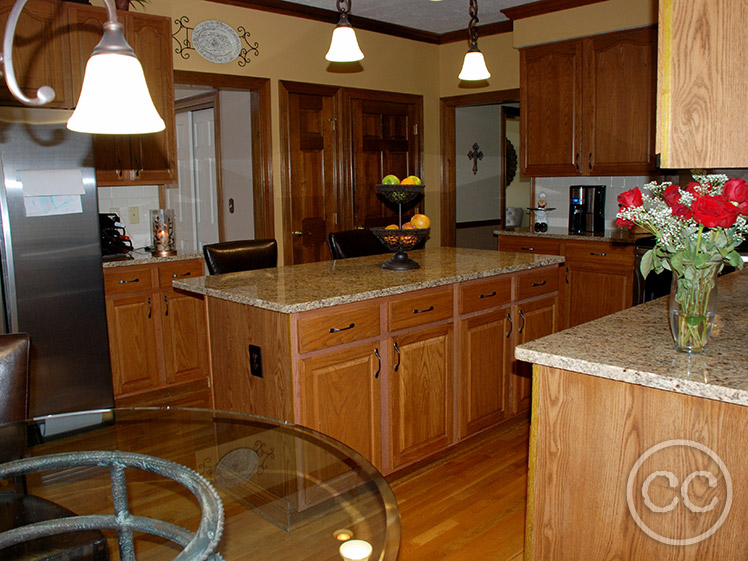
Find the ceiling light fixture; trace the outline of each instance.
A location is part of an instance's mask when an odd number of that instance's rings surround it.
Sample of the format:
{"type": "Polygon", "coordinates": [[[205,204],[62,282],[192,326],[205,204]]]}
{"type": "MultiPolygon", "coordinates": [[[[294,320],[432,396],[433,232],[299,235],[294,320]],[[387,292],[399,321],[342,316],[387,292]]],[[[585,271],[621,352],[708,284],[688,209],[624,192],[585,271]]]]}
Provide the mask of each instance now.
{"type": "Polygon", "coordinates": [[[351,9],[351,0],[336,0],[339,14],[339,21],[333,32],[330,47],[325,57],[329,62],[353,62],[362,60],[365,56],[360,49],[356,37],[355,32],[348,19],[348,15],[351,9]]]}
{"type": "Polygon", "coordinates": [[[469,0],[469,6],[470,20],[468,28],[468,35],[470,47],[464,58],[462,69],[458,77],[460,80],[469,81],[486,80],[491,76],[488,70],[482,53],[477,46],[478,36],[477,23],[479,22],[478,15],[478,7],[477,0],[469,0]]]}
{"type": "MultiPolygon", "coordinates": [[[[141,64],[125,39],[122,25],[118,20],[113,0],[104,0],[109,20],[104,25],[103,36],[87,62],[80,96],[74,112],[66,124],[69,129],[77,132],[101,134],[139,134],[157,132],[165,129],[165,125],[154,106],[147,87],[141,64]]],[[[0,55],[6,82],[13,96],[26,105],[39,107],[47,104],[55,98],[55,91],[49,85],[38,88],[36,98],[29,98],[24,95],[17,82],[13,66],[12,51],[16,26],[27,0],[17,0],[10,13],[6,26],[3,42],[3,51],[0,55]]]]}

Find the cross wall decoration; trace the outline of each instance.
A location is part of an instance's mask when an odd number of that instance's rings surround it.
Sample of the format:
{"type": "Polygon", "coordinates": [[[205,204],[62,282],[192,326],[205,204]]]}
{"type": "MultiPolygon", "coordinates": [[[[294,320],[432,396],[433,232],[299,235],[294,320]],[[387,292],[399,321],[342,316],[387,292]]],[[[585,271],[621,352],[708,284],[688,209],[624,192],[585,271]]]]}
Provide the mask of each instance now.
{"type": "Polygon", "coordinates": [[[474,175],[476,175],[478,171],[478,160],[482,160],[484,155],[479,146],[478,143],[474,143],[472,147],[472,151],[468,152],[467,157],[473,161],[473,166],[472,170],[474,175]]]}

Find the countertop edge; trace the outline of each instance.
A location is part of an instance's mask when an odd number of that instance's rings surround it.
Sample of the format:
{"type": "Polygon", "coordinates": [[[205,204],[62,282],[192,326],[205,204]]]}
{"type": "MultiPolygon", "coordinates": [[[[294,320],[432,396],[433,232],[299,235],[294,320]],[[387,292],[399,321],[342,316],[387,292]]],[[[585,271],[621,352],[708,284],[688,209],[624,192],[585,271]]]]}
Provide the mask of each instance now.
{"type": "Polygon", "coordinates": [[[127,259],[111,261],[106,261],[102,262],[103,268],[112,268],[130,266],[142,266],[157,263],[198,259],[203,259],[203,255],[198,253],[185,253],[172,256],[160,257],[155,257],[148,255],[139,256],[132,259],[127,259]]]}
{"type": "Polygon", "coordinates": [[[494,230],[495,236],[516,236],[541,238],[559,240],[616,243],[626,245],[633,245],[640,239],[644,237],[651,237],[650,233],[638,234],[631,234],[624,230],[606,230],[605,234],[601,235],[585,235],[571,234],[559,232],[536,232],[517,230],[494,230]]]}
{"type": "Polygon", "coordinates": [[[195,285],[194,281],[174,280],[172,284],[174,288],[194,293],[251,306],[288,314],[303,312],[377,298],[394,295],[461,282],[560,264],[565,261],[564,257],[549,255],[540,260],[533,263],[503,267],[445,277],[439,279],[403,285],[317,300],[289,305],[284,305],[265,300],[236,296],[228,292],[195,285]]]}

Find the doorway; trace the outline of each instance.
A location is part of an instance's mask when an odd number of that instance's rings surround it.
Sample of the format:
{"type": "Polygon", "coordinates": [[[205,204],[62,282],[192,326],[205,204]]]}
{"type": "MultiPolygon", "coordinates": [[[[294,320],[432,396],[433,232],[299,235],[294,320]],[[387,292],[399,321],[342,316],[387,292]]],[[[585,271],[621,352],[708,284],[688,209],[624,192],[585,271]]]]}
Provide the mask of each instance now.
{"type": "Polygon", "coordinates": [[[458,230],[460,230],[460,245],[496,249],[496,241],[492,231],[504,228],[507,222],[507,207],[530,207],[531,185],[529,179],[520,178],[517,170],[514,174],[514,181],[508,182],[511,169],[511,153],[519,154],[519,89],[507,90],[442,98],[441,103],[442,188],[441,205],[441,245],[455,247],[458,243],[458,230]],[[483,146],[476,135],[477,128],[484,128],[486,137],[483,146]],[[460,114],[460,129],[467,128],[458,132],[458,110],[460,114]],[[511,148],[505,142],[510,138],[511,148]],[[458,170],[461,177],[458,184],[458,170]]]}

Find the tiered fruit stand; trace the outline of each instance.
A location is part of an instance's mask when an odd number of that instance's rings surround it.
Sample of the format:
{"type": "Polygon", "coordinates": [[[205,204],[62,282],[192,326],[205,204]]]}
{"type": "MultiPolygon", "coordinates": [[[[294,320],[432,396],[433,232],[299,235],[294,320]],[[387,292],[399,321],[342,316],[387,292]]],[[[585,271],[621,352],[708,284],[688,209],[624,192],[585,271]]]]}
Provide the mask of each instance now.
{"type": "Polygon", "coordinates": [[[428,237],[431,228],[414,229],[402,229],[402,205],[410,203],[423,196],[425,185],[409,185],[395,184],[393,185],[377,185],[378,192],[390,202],[398,205],[398,229],[378,227],[369,229],[388,250],[395,252],[391,259],[381,265],[382,269],[397,270],[405,270],[421,268],[419,264],[408,256],[406,251],[411,250],[428,237]]]}

